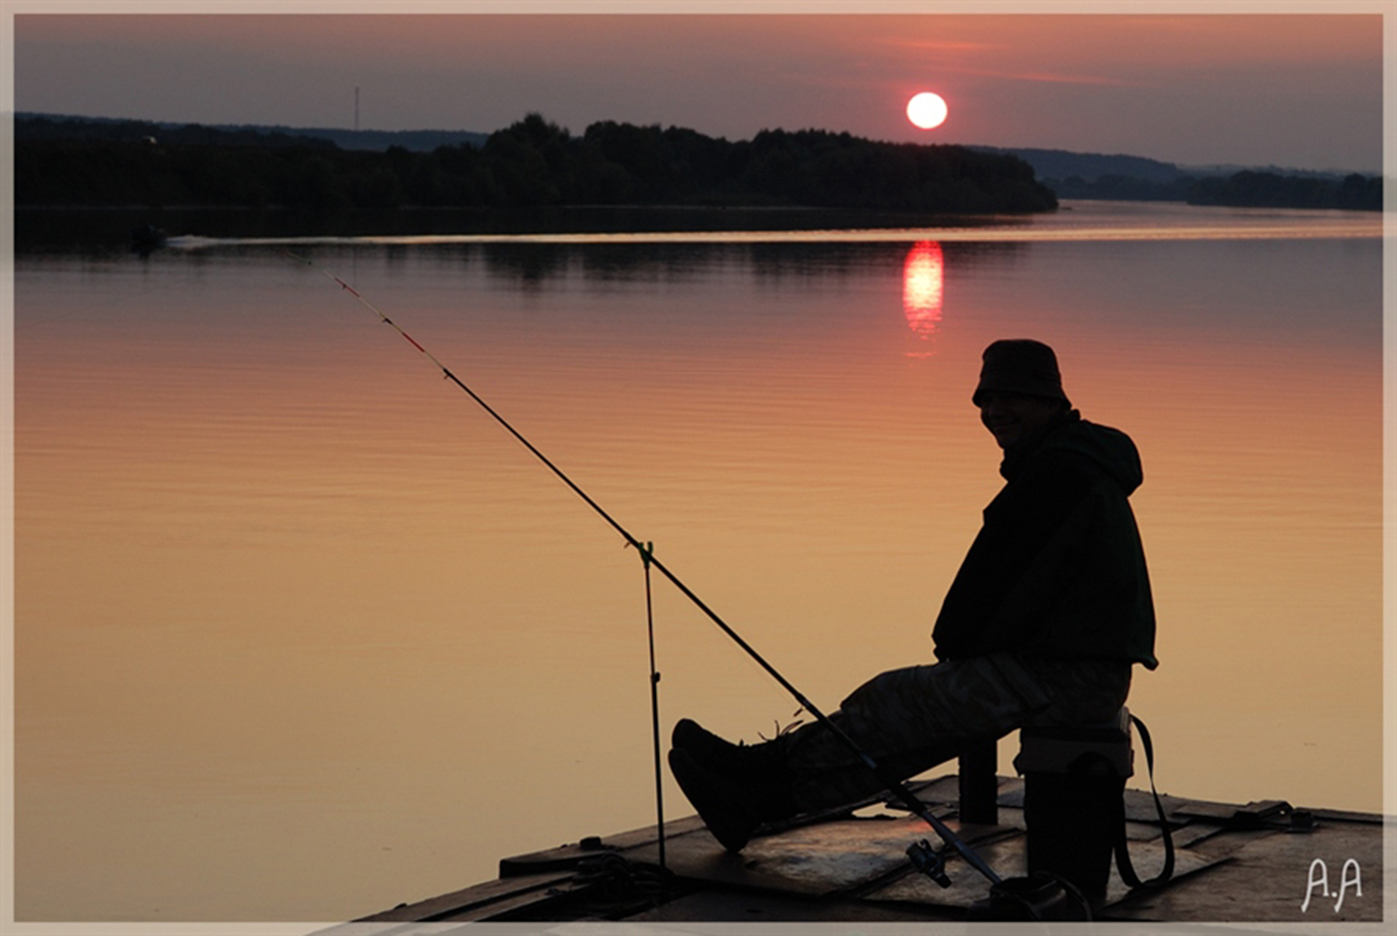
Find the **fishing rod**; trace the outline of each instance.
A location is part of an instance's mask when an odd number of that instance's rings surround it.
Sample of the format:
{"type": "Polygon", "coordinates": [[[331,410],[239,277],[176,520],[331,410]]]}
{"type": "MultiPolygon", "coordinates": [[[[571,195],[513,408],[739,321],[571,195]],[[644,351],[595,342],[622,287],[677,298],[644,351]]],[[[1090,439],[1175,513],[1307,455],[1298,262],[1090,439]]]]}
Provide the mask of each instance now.
{"type": "MultiPolygon", "coordinates": [[[[888,773],[845,732],[780,673],[659,559],[655,556],[652,544],[642,543],[499,413],[420,343],[352,286],[304,256],[283,250],[283,254],[322,274],[391,327],[440,371],[444,377],[464,392],[612,527],[625,540],[626,546],[636,548],[643,557],[647,571],[652,567],[661,574],[759,665],[808,712],[835,735],[882,784],[935,831],[941,840],[994,885],[1002,883],[1001,878],[962,840],[933,814],[900,779],[888,773]]],[[[909,857],[916,867],[944,888],[952,883],[944,870],[945,850],[934,851],[924,842],[907,849],[909,857]]],[[[653,651],[652,647],[652,694],[658,679],[653,670],[653,651]]]]}

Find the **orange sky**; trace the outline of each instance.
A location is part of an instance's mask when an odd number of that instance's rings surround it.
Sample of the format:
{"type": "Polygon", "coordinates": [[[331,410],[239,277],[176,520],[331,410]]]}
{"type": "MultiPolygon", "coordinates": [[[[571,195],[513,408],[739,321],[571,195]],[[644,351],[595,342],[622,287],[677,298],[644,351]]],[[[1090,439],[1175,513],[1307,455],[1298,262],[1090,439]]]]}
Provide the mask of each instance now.
{"type": "MultiPolygon", "coordinates": [[[[1130,153],[1191,165],[1217,163],[1376,171],[1380,168],[1382,25],[1377,15],[581,15],[333,15],[329,16],[45,15],[33,0],[15,3],[15,109],[27,111],[193,122],[352,127],[355,87],[361,88],[361,127],[376,129],[444,128],[491,132],[535,111],[577,133],[598,119],[684,126],[731,139],[747,138],[764,128],[821,128],[876,138],[1130,153]],[[941,92],[951,105],[951,118],[936,131],[917,131],[902,114],[908,96],[926,88],[941,92]]],[[[1383,4],[1334,4],[1335,10],[1382,10],[1383,4]]]]}

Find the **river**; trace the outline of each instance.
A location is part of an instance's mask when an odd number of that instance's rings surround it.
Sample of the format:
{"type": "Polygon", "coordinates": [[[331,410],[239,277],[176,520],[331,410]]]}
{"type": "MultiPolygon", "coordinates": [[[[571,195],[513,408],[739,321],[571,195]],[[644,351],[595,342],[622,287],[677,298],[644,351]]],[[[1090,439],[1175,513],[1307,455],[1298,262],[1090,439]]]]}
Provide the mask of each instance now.
{"type": "MultiPolygon", "coordinates": [[[[1086,418],[1129,431],[1143,454],[1146,482],[1133,499],[1150,563],[1159,621],[1158,671],[1137,673],[1130,705],[1154,734],[1160,790],[1191,798],[1378,811],[1382,808],[1382,239],[1378,215],[1072,202],[1053,216],[922,230],[298,239],[278,242],[183,231],[152,255],[63,251],[19,254],[15,274],[15,907],[18,921],[243,921],[348,919],[494,877],[499,858],[652,823],[655,817],[643,563],[615,532],[374,311],[388,316],[539,448],[822,708],[874,672],[931,658],[930,624],[999,479],[997,450],[969,401],[982,349],[996,337],[1038,337],[1058,349],[1067,393],[1086,418]]],[[[664,731],[682,715],[749,741],[795,718],[796,703],[671,587],[655,585],[655,640],[664,731]]],[[[666,814],[692,811],[666,776],[666,814]]],[[[1001,744],[1001,773],[1012,773],[1013,737],[1001,744]]]]}

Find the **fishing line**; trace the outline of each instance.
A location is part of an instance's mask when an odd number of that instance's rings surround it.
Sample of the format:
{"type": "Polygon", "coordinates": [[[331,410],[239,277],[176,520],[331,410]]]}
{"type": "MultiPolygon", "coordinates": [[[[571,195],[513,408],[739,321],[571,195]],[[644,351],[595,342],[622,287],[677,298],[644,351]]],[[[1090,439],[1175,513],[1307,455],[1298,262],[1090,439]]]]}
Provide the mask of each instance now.
{"type": "MultiPolygon", "coordinates": [[[[937,818],[931,812],[900,779],[889,774],[850,737],[779,672],[653,554],[653,548],[637,539],[491,406],[421,344],[353,287],[303,256],[284,250],[283,254],[322,274],[388,325],[434,365],[450,381],[463,391],[599,515],[625,540],[627,546],[636,548],[642,555],[648,577],[651,566],[658,571],[759,665],[807,711],[834,734],[882,784],[913,812],[929,824],[944,842],[994,885],[1002,882],[999,876],[967,845],[937,818]]],[[[913,846],[908,853],[920,869],[944,887],[951,884],[943,869],[944,855],[930,850],[913,846]]],[[[652,655],[652,692],[659,680],[654,672],[652,655]]],[[[658,718],[656,714],[655,727],[658,760],[658,718]]]]}

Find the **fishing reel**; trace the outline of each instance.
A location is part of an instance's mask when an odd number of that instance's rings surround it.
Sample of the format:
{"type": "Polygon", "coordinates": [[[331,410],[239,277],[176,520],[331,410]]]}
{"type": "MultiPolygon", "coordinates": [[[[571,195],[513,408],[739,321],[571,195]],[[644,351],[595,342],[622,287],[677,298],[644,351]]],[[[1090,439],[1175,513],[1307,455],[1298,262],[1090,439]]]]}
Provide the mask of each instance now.
{"type": "Polygon", "coordinates": [[[923,840],[907,847],[906,852],[911,862],[916,869],[930,878],[943,888],[951,887],[952,882],[945,870],[946,857],[944,853],[933,848],[927,840],[923,840]]]}

